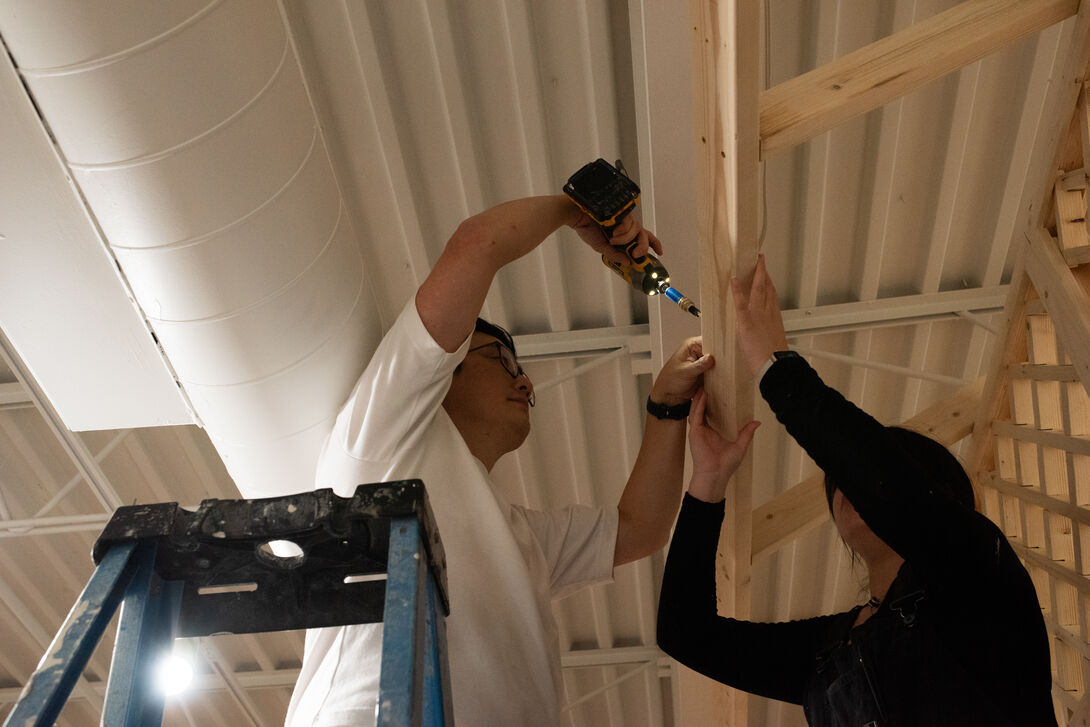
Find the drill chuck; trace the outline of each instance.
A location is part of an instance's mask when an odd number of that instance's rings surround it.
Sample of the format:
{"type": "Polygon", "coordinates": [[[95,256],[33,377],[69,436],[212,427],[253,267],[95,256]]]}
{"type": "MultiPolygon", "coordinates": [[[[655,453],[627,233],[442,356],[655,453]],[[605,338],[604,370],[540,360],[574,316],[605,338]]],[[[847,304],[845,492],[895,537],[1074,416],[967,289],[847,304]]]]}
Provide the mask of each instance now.
{"type": "Polygon", "coordinates": [[[695,316],[700,318],[700,311],[693,302],[670,284],[670,274],[659,259],[649,252],[645,255],[638,258],[632,257],[632,251],[636,245],[635,240],[624,249],[628,259],[623,263],[617,263],[603,255],[602,259],[604,264],[625,280],[636,290],[649,296],[661,294],[665,296],[684,310],[695,316]]]}

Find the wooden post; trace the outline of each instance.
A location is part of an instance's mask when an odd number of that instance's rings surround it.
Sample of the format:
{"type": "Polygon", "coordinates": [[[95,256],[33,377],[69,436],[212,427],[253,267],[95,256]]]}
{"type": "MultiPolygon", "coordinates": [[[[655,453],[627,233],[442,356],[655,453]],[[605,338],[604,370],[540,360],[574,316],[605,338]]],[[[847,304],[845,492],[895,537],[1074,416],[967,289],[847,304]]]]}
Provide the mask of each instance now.
{"type": "MultiPolygon", "coordinates": [[[[760,4],[752,0],[691,0],[696,139],[701,276],[700,289],[704,350],[715,355],[717,365],[704,381],[709,394],[709,420],[724,436],[735,437],[740,422],[748,421],[753,415],[753,382],[737,350],[730,287],[731,276],[737,275],[748,282],[755,264],[758,233],[758,120],[760,4]]],[[[749,612],[752,462],[748,456],[728,489],[726,514],[718,557],[720,613],[746,619],[749,612]]],[[[746,726],[747,722],[746,694],[700,684],[689,672],[682,672],[679,690],[682,724],[746,726]]]]}

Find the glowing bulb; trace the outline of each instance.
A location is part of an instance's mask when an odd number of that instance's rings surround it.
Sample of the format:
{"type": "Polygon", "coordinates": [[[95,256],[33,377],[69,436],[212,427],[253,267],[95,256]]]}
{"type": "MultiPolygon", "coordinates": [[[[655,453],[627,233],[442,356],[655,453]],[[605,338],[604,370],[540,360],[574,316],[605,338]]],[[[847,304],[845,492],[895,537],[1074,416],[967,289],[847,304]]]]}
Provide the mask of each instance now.
{"type": "Polygon", "coordinates": [[[177,649],[163,656],[159,661],[156,668],[156,681],[161,691],[168,696],[177,694],[185,690],[192,683],[194,672],[193,661],[186,648],[177,649]]]}
{"type": "Polygon", "coordinates": [[[651,275],[652,279],[657,279],[658,277],[658,276],[657,272],[652,272],[651,275]]]}

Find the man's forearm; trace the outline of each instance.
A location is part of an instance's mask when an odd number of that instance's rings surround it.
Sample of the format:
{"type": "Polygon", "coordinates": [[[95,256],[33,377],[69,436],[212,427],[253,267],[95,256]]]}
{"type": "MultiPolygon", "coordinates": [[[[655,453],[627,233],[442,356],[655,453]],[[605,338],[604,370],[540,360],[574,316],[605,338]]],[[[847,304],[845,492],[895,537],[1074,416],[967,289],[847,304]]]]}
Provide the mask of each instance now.
{"type": "Polygon", "coordinates": [[[686,429],[686,420],[661,420],[648,415],[645,422],[645,431],[637,459],[618,505],[619,525],[614,564],[618,565],[638,559],[655,552],[665,546],[681,500],[686,429]]]}
{"type": "Polygon", "coordinates": [[[497,205],[469,218],[461,224],[450,243],[470,248],[464,252],[481,255],[487,259],[494,271],[532,251],[550,235],[562,226],[576,222],[580,216],[578,208],[563,195],[552,195],[517,199],[497,205]]]}
{"type": "Polygon", "coordinates": [[[503,266],[530,252],[560,227],[577,221],[582,213],[563,195],[555,195],[520,199],[500,204],[463,221],[448,242],[435,266],[417,292],[416,304],[423,323],[434,339],[447,351],[453,351],[471,332],[495,274],[503,266]]]}

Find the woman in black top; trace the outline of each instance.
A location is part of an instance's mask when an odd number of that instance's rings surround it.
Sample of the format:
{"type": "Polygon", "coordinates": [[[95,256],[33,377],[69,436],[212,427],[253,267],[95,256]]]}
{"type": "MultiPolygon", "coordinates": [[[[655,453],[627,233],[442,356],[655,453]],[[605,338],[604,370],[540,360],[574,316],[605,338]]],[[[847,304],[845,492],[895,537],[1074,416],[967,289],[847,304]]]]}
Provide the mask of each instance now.
{"type": "Polygon", "coordinates": [[[871,600],[844,613],[784,623],[754,623],[719,617],[716,612],[715,553],[722,519],[725,488],[747,447],[753,424],[744,429],[737,442],[727,442],[704,423],[705,394],[698,394],[689,420],[694,472],[671,543],[660,599],[657,641],[668,654],[703,674],[747,692],[803,705],[809,724],[822,727],[1055,726],[1047,634],[1032,582],[998,527],[974,509],[972,487],[961,465],[943,446],[920,434],[882,425],[826,385],[800,356],[773,357],[787,348],[776,292],[760,259],[748,301],[735,280],[733,290],[741,350],[775,416],[825,472],[830,509],[841,537],[866,566],[871,600]]]}

